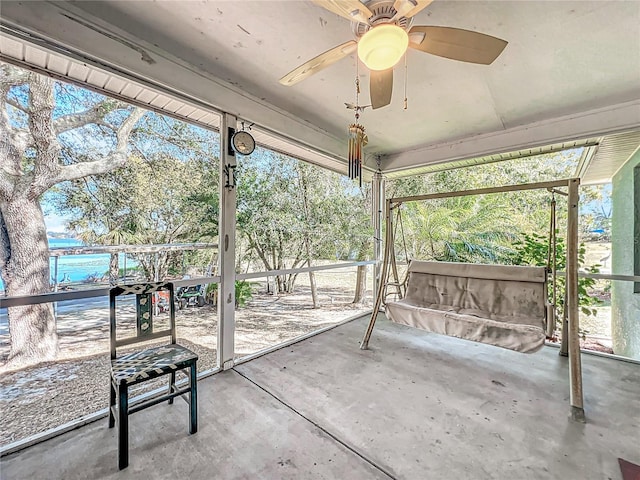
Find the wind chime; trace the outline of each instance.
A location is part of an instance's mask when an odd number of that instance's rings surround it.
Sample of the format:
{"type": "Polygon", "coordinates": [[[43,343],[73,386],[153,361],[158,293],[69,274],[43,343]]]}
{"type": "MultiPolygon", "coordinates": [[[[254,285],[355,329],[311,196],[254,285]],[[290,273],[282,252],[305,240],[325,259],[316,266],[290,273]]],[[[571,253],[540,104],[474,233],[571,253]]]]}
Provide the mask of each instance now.
{"type": "Polygon", "coordinates": [[[354,107],[355,123],[349,125],[348,150],[348,175],[350,179],[354,179],[359,178],[360,187],[362,187],[362,166],[364,158],[363,155],[363,148],[368,142],[368,138],[365,132],[364,126],[358,123],[360,112],[366,108],[359,105],[360,84],[358,75],[356,75],[356,103],[354,107]]]}

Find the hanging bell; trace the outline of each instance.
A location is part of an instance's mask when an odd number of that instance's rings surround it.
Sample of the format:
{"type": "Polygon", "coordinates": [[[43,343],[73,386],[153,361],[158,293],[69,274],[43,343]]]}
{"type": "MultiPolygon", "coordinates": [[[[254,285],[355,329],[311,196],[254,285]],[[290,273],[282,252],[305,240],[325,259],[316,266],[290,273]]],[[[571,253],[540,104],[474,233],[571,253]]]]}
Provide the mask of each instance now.
{"type": "Polygon", "coordinates": [[[349,125],[348,156],[348,175],[350,179],[360,178],[360,185],[362,185],[362,173],[363,147],[368,143],[368,138],[362,125],[356,123],[349,125]]]}

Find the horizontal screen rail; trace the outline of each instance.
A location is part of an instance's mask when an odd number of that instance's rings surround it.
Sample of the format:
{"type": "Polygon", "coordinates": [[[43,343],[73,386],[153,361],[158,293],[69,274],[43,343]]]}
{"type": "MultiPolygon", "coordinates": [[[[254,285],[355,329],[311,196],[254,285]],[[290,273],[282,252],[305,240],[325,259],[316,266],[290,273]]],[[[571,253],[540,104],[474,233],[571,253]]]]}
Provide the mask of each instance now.
{"type": "MultiPolygon", "coordinates": [[[[640,282],[640,276],[628,275],[607,274],[593,273],[582,272],[578,272],[578,277],[581,278],[601,279],[608,280],[627,281],[636,282],[640,282]]],[[[559,276],[565,276],[566,274],[563,270],[556,273],[559,276]]]]}
{"type": "MultiPolygon", "coordinates": [[[[0,308],[4,308],[54,302],[92,298],[108,296],[110,287],[106,287],[82,290],[55,292],[34,295],[5,297],[0,297],[0,308]]],[[[280,275],[349,268],[359,266],[374,265],[378,263],[374,260],[365,261],[342,263],[291,269],[273,270],[259,272],[239,274],[235,277],[239,280],[243,280],[270,277],[280,275]]],[[[177,288],[181,287],[215,283],[220,283],[221,279],[219,275],[209,277],[199,277],[187,279],[173,280],[173,284],[177,288]]]]}
{"type": "Polygon", "coordinates": [[[371,261],[362,261],[318,266],[295,268],[291,269],[271,270],[267,271],[241,274],[236,275],[236,278],[240,280],[269,277],[281,275],[300,273],[311,272],[326,270],[332,270],[352,267],[357,266],[374,265],[378,262],[372,259],[371,261]]]}
{"type": "MultiPolygon", "coordinates": [[[[43,294],[20,296],[4,297],[0,297],[0,308],[5,308],[19,306],[25,306],[43,303],[57,302],[100,297],[107,297],[109,294],[110,287],[107,286],[103,287],[83,290],[79,290],[52,292],[43,294]]],[[[187,279],[174,280],[173,283],[175,288],[220,282],[220,276],[213,276],[209,277],[199,277],[187,279]]]]}

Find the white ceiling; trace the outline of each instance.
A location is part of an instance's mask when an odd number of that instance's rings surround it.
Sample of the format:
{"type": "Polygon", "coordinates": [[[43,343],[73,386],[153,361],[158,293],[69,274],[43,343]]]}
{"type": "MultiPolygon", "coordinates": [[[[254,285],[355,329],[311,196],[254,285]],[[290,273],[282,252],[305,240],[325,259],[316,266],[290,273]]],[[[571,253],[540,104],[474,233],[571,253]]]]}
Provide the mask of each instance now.
{"type": "MultiPolygon", "coordinates": [[[[408,110],[403,110],[403,68],[396,68],[392,105],[375,111],[367,110],[361,120],[369,135],[368,154],[381,156],[384,168],[395,171],[436,163],[516,150],[527,145],[538,146],[640,128],[640,1],[603,2],[599,1],[436,1],[414,17],[414,25],[434,25],[458,27],[493,35],[510,41],[502,55],[490,66],[467,64],[412,51],[408,55],[408,110]]],[[[294,86],[284,88],[277,79],[301,63],[334,46],[352,38],[350,22],[308,1],[234,1],[208,1],[2,2],[3,22],[38,34],[88,56],[185,93],[207,103],[328,154],[345,157],[345,130],[353,115],[343,104],[354,100],[355,54],[294,86]]],[[[365,103],[368,95],[368,73],[361,65],[360,75],[365,103]]]]}

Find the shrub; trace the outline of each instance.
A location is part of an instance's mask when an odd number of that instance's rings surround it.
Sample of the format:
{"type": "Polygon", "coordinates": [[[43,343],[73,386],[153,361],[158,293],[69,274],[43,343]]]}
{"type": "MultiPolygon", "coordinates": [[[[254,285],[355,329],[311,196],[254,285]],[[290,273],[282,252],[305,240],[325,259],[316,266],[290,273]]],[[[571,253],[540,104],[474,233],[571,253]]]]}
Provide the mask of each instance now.
{"type": "MultiPolygon", "coordinates": [[[[237,280],[235,283],[235,287],[236,307],[244,307],[248,301],[252,299],[252,290],[253,286],[252,283],[242,280],[237,280]]],[[[217,304],[218,294],[218,283],[208,284],[206,288],[206,297],[213,305],[217,304]]]]}
{"type": "MultiPolygon", "coordinates": [[[[513,243],[515,254],[512,260],[515,265],[547,266],[548,240],[544,235],[535,234],[523,234],[523,240],[519,240],[513,243]]],[[[590,278],[578,278],[578,304],[583,314],[590,316],[596,316],[596,310],[590,307],[597,306],[603,303],[600,299],[590,296],[588,292],[595,284],[597,280],[590,278]]],[[[563,237],[556,237],[556,267],[558,271],[566,271],[566,248],[563,237]]],[[[566,286],[566,280],[564,276],[556,278],[557,286],[557,298],[558,318],[562,318],[566,286]]],[[[585,244],[581,243],[578,250],[578,265],[587,273],[598,273],[600,265],[584,266],[585,258],[585,244]]],[[[551,297],[551,288],[549,293],[551,297]]]]}

